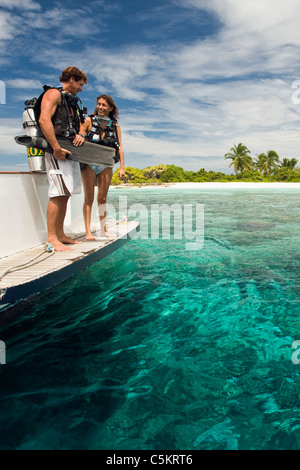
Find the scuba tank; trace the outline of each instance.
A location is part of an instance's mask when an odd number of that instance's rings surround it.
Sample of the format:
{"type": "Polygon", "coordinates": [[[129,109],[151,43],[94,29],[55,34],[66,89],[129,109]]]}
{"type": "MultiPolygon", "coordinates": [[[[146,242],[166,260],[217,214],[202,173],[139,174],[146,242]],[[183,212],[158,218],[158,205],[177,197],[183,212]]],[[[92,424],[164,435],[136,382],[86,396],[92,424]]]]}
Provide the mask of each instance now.
{"type": "Polygon", "coordinates": [[[33,136],[42,136],[42,134],[37,122],[35,116],[34,108],[37,101],[37,98],[33,98],[33,99],[25,101],[25,109],[23,113],[23,127],[26,135],[33,136]]]}
{"type": "MultiPolygon", "coordinates": [[[[33,137],[41,137],[42,134],[35,117],[34,107],[37,100],[37,98],[33,98],[33,99],[25,101],[25,109],[23,113],[23,127],[26,135],[33,137]]],[[[28,163],[29,171],[46,171],[44,157],[45,152],[43,150],[31,147],[27,147],[27,151],[28,163]]]]}
{"type": "MultiPolygon", "coordinates": [[[[23,113],[23,126],[26,136],[34,138],[44,138],[38,122],[40,117],[41,109],[41,103],[45,92],[50,89],[55,88],[61,92],[61,115],[54,121],[52,120],[56,135],[70,138],[74,137],[79,130],[80,122],[83,123],[85,114],[87,114],[87,109],[83,107],[81,100],[77,97],[69,93],[67,93],[60,87],[53,87],[45,85],[43,86],[44,92],[37,98],[33,98],[30,100],[25,101],[25,109],[23,113]],[[81,104],[81,106],[78,105],[78,100],[81,104]],[[71,113],[70,108],[72,108],[73,114],[71,113]],[[58,131],[56,131],[56,126],[58,127],[58,131]]],[[[44,151],[36,147],[27,147],[28,162],[30,171],[45,171],[44,151]]]]}

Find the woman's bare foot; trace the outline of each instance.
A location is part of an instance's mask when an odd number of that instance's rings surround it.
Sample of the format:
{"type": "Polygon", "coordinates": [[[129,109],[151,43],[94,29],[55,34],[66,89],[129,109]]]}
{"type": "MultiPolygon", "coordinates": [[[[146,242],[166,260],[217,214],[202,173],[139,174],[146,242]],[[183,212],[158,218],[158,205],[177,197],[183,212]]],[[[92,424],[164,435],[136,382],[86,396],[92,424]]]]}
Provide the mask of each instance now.
{"type": "Polygon", "coordinates": [[[105,231],[103,232],[102,232],[100,236],[103,237],[109,238],[113,239],[116,238],[116,235],[114,235],[108,232],[109,231],[105,231]]]}
{"type": "Polygon", "coordinates": [[[89,241],[95,241],[96,239],[91,233],[87,233],[85,237],[86,240],[89,241]]]}

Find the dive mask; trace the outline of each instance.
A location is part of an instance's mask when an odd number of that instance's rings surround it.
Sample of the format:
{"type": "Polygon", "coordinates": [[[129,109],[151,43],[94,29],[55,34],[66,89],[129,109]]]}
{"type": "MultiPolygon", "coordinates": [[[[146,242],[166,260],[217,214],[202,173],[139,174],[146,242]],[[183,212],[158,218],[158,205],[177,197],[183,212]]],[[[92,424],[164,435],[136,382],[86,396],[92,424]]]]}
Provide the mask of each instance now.
{"type": "Polygon", "coordinates": [[[97,117],[97,122],[98,126],[102,128],[106,128],[112,126],[112,122],[114,122],[108,117],[104,117],[106,116],[100,117],[101,116],[97,117]]]}

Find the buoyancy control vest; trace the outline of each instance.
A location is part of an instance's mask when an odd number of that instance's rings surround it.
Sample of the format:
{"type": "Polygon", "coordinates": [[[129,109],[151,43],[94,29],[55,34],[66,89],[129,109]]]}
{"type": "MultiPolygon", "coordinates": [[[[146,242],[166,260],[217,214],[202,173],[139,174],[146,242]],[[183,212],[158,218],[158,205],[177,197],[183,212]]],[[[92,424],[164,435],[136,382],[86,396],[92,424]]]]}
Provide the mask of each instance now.
{"type": "Polygon", "coordinates": [[[92,125],[91,130],[87,136],[87,141],[91,142],[106,146],[111,147],[116,149],[116,153],[114,159],[115,163],[120,160],[119,153],[119,148],[120,148],[117,131],[117,121],[109,118],[97,116],[93,114],[89,116],[91,120],[92,125]]]}
{"type": "Polygon", "coordinates": [[[41,102],[46,91],[54,88],[61,92],[61,104],[57,106],[57,108],[52,118],[52,122],[54,127],[56,136],[67,137],[74,137],[79,132],[80,122],[84,124],[84,115],[87,109],[83,108],[81,100],[76,96],[66,92],[60,87],[56,88],[45,85],[43,86],[44,92],[39,97],[28,100],[24,103],[26,107],[23,116],[23,125],[26,135],[35,135],[39,136],[42,135],[39,123],[39,120],[41,112],[41,102]],[[80,108],[78,104],[79,100],[81,104],[80,108]]]}

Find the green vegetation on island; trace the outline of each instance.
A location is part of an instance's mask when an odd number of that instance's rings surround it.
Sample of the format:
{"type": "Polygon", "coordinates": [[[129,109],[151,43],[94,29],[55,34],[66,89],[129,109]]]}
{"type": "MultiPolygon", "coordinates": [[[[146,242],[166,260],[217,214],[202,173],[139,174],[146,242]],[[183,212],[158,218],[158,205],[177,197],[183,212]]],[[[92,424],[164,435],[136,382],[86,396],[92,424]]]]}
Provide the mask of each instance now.
{"type": "Polygon", "coordinates": [[[298,161],[294,158],[281,160],[277,153],[273,150],[259,154],[256,158],[252,158],[247,147],[241,143],[234,145],[224,157],[225,159],[232,160],[228,167],[233,167],[235,174],[227,174],[210,170],[208,171],[203,168],[196,171],[187,171],[180,167],[173,165],[160,165],[148,167],[144,169],[140,169],[131,167],[125,167],[125,176],[120,180],[118,173],[118,168],[114,173],[112,180],[113,185],[131,184],[135,185],[148,184],[161,184],[179,182],[281,182],[300,182],[300,169],[297,165],[298,161]]]}

